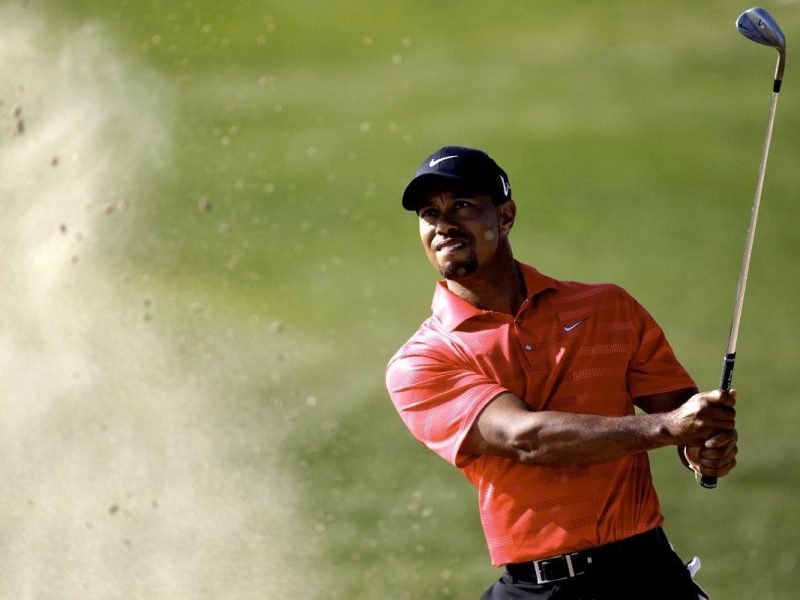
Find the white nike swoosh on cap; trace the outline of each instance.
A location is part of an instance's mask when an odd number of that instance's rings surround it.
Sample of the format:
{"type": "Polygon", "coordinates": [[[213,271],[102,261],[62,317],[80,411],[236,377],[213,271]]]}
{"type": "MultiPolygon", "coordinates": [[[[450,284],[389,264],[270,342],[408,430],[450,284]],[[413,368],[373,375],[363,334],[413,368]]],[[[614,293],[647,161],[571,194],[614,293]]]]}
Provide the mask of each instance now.
{"type": "Polygon", "coordinates": [[[504,194],[504,196],[508,196],[509,190],[508,186],[505,180],[502,175],[499,175],[500,180],[503,188],[504,194]]]}
{"type": "Polygon", "coordinates": [[[449,156],[443,157],[436,159],[431,159],[429,163],[429,167],[433,167],[437,164],[443,161],[448,159],[457,157],[459,155],[453,155],[449,156]]]}

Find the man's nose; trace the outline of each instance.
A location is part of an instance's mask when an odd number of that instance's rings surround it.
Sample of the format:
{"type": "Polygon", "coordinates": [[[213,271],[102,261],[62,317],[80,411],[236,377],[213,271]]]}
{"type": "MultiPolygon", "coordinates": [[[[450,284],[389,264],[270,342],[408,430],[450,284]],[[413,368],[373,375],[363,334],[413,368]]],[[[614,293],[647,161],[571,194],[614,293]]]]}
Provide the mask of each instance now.
{"type": "Polygon", "coordinates": [[[436,222],[435,229],[437,234],[447,234],[458,229],[454,219],[452,219],[449,213],[442,212],[436,222]]]}

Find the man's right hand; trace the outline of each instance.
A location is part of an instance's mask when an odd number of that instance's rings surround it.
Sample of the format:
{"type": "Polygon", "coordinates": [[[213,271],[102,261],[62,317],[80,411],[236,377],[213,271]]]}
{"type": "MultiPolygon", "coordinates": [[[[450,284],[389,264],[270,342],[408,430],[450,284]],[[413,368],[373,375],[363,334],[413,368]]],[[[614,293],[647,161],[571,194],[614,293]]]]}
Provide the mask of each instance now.
{"type": "Polygon", "coordinates": [[[679,446],[698,447],[721,432],[731,431],[735,433],[735,409],[736,393],[734,389],[729,392],[715,390],[697,393],[676,409],[664,414],[667,430],[672,439],[672,443],[679,446]]]}
{"type": "Polygon", "coordinates": [[[704,475],[716,477],[725,477],[736,465],[736,457],[738,453],[738,436],[736,430],[729,430],[720,433],[705,441],[701,447],[690,447],[685,449],[685,457],[694,471],[704,475]]]}

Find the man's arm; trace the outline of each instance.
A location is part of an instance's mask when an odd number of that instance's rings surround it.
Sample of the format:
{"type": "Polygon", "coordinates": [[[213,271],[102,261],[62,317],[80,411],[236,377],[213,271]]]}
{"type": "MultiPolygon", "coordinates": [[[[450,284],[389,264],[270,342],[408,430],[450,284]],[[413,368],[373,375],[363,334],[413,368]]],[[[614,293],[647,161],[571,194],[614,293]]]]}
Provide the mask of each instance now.
{"type": "Polygon", "coordinates": [[[509,393],[499,394],[483,411],[473,425],[462,447],[462,453],[506,456],[523,464],[553,466],[585,466],[602,463],[631,454],[669,445],[698,447],[718,433],[735,431],[735,396],[714,391],[695,394],[672,410],[642,415],[616,417],[548,411],[533,411],[518,397],[509,393]]]}
{"type": "Polygon", "coordinates": [[[650,414],[667,412],[676,409],[699,391],[697,388],[688,388],[670,392],[639,397],[633,400],[634,404],[645,412],[650,414]]]}

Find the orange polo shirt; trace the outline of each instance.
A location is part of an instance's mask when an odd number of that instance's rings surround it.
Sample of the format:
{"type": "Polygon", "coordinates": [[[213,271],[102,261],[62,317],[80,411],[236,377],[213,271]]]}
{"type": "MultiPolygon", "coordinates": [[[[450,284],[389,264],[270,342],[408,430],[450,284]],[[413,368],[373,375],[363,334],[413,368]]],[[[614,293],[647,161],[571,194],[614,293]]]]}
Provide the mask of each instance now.
{"type": "Polygon", "coordinates": [[[480,516],[493,565],[533,560],[594,547],[650,530],[663,522],[646,452],[588,467],[570,468],[525,465],[504,457],[465,454],[460,447],[482,409],[500,394],[509,391],[525,401],[532,409],[619,416],[634,415],[633,398],[695,387],[694,382],[677,361],[663,333],[649,314],[622,288],[609,284],[592,285],[552,279],[519,262],[529,294],[516,316],[481,310],[450,292],[443,281],[437,285],[432,306],[433,314],[388,363],[386,378],[388,392],[403,421],[417,439],[459,469],[478,490],[480,516]]]}

